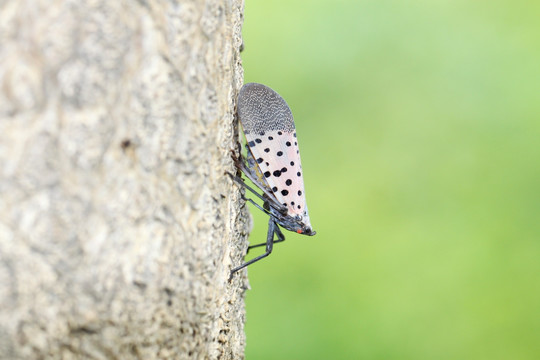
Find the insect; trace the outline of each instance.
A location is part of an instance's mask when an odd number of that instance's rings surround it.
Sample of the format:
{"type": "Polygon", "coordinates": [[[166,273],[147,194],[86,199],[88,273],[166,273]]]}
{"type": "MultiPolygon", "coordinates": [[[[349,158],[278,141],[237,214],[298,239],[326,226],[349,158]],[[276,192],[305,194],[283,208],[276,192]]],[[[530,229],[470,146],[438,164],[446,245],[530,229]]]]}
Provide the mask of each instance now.
{"type": "Polygon", "coordinates": [[[231,270],[230,279],[237,271],[266,257],[272,252],[273,244],[284,241],[285,237],[281,231],[280,226],[290,231],[311,236],[316,234],[311,226],[306,203],[300,157],[295,127],[291,110],[283,98],[272,89],[264,85],[256,83],[248,83],[241,88],[238,98],[238,116],[246,137],[247,158],[233,156],[236,167],[262,191],[262,195],[244,182],[242,178],[231,175],[233,179],[263,201],[263,207],[250,198],[245,199],[270,216],[266,242],[248,247],[248,250],[260,246],[266,246],[266,252],[231,270]]]}

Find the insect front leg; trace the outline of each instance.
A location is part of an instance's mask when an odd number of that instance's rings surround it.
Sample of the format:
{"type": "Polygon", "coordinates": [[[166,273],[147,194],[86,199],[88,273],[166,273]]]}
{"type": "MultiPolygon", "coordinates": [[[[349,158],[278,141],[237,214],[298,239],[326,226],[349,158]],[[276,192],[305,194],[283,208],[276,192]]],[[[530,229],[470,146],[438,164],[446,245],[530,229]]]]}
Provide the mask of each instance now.
{"type": "MultiPolygon", "coordinates": [[[[235,166],[254,184],[263,192],[270,201],[269,202],[270,205],[284,215],[287,214],[287,208],[280,203],[276,200],[275,196],[267,186],[260,181],[255,173],[246,164],[247,160],[240,156],[238,159],[233,153],[232,157],[235,163],[235,166]]],[[[240,178],[239,178],[242,182],[241,184],[249,190],[253,192],[257,196],[265,201],[262,197],[251,188],[240,178]]],[[[235,180],[240,183],[238,179],[235,180]]]]}
{"type": "Polygon", "coordinates": [[[263,254],[254,258],[243,264],[231,270],[229,281],[231,281],[233,275],[240,270],[270,255],[273,249],[274,238],[274,233],[280,233],[284,240],[283,235],[279,229],[278,226],[272,217],[269,220],[269,224],[268,229],[266,245],[266,252],[263,254]]]}
{"type": "Polygon", "coordinates": [[[225,173],[228,175],[235,181],[240,185],[244,187],[255,195],[263,201],[268,201],[262,196],[255,190],[244,182],[244,180],[240,177],[232,174],[228,172],[225,173]]]}

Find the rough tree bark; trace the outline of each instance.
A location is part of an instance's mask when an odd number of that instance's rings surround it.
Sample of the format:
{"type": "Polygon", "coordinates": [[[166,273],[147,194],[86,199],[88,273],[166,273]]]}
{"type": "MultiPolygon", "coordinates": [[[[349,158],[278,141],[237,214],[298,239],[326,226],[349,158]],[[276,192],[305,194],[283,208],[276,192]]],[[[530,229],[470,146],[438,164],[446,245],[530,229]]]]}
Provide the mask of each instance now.
{"type": "Polygon", "coordinates": [[[241,261],[249,219],[239,198],[239,190],[223,173],[234,170],[229,151],[237,145],[238,133],[234,116],[236,96],[242,82],[240,54],[243,0],[169,1],[123,1],[13,0],[0,3],[0,359],[90,358],[95,359],[243,359],[244,277],[238,276],[230,285],[227,281],[230,268],[241,261]]]}

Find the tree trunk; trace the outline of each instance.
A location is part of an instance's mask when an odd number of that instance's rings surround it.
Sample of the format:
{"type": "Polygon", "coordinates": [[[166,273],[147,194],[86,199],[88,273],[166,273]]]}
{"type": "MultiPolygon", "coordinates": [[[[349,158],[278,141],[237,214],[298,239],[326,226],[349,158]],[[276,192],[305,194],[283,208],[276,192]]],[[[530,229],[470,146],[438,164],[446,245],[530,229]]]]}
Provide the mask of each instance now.
{"type": "Polygon", "coordinates": [[[126,1],[10,0],[0,4],[0,359],[94,359],[243,359],[244,333],[243,277],[227,282],[231,266],[240,264],[249,218],[239,198],[239,190],[224,173],[233,170],[230,152],[239,141],[235,115],[236,96],[243,80],[239,53],[243,5],[241,0],[172,1],[126,1]]]}

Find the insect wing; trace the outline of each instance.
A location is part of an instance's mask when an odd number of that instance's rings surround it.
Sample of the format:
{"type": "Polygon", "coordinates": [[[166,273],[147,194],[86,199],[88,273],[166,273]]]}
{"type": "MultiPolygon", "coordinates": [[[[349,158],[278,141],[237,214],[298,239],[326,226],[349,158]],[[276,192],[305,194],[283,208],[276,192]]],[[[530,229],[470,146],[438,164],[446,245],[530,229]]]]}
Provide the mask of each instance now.
{"type": "Polygon", "coordinates": [[[293,133],[288,133],[281,131],[272,131],[262,136],[255,136],[256,140],[266,136],[264,141],[250,148],[254,158],[259,167],[264,179],[280,204],[286,206],[289,214],[303,214],[305,207],[305,202],[304,187],[301,169],[301,166],[297,143],[293,133]]]}
{"type": "Polygon", "coordinates": [[[275,196],[279,203],[286,206],[290,215],[307,215],[304,187],[298,146],[292,112],[283,98],[273,90],[261,84],[250,83],[243,86],[239,94],[238,107],[238,114],[252,155],[260,170],[262,177],[275,196]]]}

